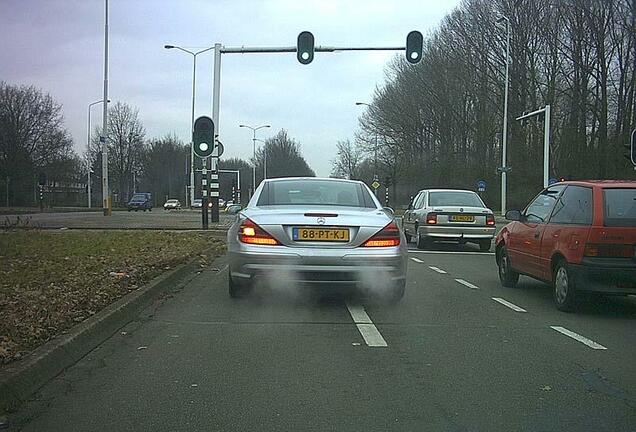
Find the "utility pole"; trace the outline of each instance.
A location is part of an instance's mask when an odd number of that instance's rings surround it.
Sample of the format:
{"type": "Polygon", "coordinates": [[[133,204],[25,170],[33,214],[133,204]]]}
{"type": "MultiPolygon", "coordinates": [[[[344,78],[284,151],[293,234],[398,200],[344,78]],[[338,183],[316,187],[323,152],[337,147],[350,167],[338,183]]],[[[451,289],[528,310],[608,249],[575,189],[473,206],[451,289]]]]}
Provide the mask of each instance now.
{"type": "Polygon", "coordinates": [[[108,145],[107,141],[108,133],[108,0],[105,0],[105,28],[104,51],[104,78],[103,103],[102,137],[101,135],[100,140],[102,148],[102,186],[103,214],[105,216],[110,216],[112,213],[108,176],[108,145]]]}
{"type": "Polygon", "coordinates": [[[508,17],[502,16],[497,22],[506,21],[506,59],[505,76],[503,120],[502,143],[502,159],[501,182],[501,214],[505,216],[507,204],[507,140],[508,132],[507,134],[508,97],[509,82],[510,44],[510,23],[508,17]]]}

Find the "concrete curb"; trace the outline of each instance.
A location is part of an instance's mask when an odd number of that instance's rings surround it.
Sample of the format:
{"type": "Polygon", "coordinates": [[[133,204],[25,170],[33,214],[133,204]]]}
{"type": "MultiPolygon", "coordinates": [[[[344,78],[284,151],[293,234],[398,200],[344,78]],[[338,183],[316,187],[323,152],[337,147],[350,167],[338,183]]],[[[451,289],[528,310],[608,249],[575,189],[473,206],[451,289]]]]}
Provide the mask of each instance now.
{"type": "Polygon", "coordinates": [[[16,410],[19,405],[49,381],[75,363],[133,319],[157,296],[176,284],[188,274],[193,273],[198,269],[195,258],[189,262],[181,265],[172,270],[157,277],[144,286],[128,294],[81,323],[73,327],[65,333],[39,347],[25,358],[0,370],[0,414],[16,410]]]}

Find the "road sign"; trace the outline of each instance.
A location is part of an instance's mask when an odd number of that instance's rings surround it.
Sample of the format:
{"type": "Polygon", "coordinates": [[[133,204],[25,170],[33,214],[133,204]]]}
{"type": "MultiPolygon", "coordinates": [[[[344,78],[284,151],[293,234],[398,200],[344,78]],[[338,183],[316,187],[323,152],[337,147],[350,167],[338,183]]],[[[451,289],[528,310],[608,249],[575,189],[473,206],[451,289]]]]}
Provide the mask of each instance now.
{"type": "Polygon", "coordinates": [[[371,185],[373,188],[377,190],[380,187],[380,183],[376,180],[374,180],[371,185]]]}
{"type": "Polygon", "coordinates": [[[486,181],[482,180],[479,180],[477,183],[477,188],[478,192],[485,192],[487,185],[486,181]]]}
{"type": "Polygon", "coordinates": [[[213,155],[216,157],[221,157],[224,152],[224,147],[222,143],[221,142],[217,140],[217,149],[215,154],[213,155]]]}
{"type": "Polygon", "coordinates": [[[550,178],[548,181],[548,185],[551,185],[556,183],[559,181],[555,178],[550,178]]]}
{"type": "Polygon", "coordinates": [[[193,146],[193,150],[196,155],[202,158],[206,158],[212,155],[215,147],[215,136],[214,132],[215,128],[212,119],[206,116],[202,116],[197,118],[194,124],[193,139],[192,138],[193,146]]]}
{"type": "Polygon", "coordinates": [[[636,168],[636,130],[635,128],[632,132],[631,137],[631,153],[630,151],[632,165],[633,164],[636,168]]]}

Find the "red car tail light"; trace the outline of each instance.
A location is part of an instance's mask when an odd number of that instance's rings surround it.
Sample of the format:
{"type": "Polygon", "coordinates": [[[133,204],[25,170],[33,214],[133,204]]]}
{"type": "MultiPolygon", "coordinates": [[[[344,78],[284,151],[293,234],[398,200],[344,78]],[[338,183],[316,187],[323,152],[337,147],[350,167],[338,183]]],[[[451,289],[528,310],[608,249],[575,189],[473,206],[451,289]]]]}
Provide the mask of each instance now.
{"type": "Polygon", "coordinates": [[[495,224],[495,220],[494,215],[490,215],[490,214],[486,216],[486,225],[490,226],[494,226],[495,224]]]}
{"type": "Polygon", "coordinates": [[[426,217],[426,223],[429,224],[436,224],[437,222],[437,214],[435,213],[428,213],[426,217]]]}
{"type": "Polygon", "coordinates": [[[249,244],[262,245],[281,245],[278,241],[249,218],[247,218],[240,224],[238,236],[240,242],[249,244]]]}
{"type": "Polygon", "coordinates": [[[399,229],[394,220],[388,224],[381,230],[365,242],[362,246],[365,247],[391,247],[400,245],[400,234],[399,229]]]}
{"type": "Polygon", "coordinates": [[[584,250],[584,256],[591,257],[620,258],[630,258],[634,256],[634,246],[627,244],[599,244],[587,243],[584,250]]]}

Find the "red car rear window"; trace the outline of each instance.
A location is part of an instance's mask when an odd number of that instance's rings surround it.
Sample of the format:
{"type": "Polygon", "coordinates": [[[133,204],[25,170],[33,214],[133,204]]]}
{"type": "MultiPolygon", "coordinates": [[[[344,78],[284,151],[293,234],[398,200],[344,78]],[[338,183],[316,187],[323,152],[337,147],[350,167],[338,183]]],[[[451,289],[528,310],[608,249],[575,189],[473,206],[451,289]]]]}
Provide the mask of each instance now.
{"type": "Polygon", "coordinates": [[[609,189],[603,189],[604,203],[604,226],[627,227],[636,227],[636,188],[619,188],[609,189]]]}

